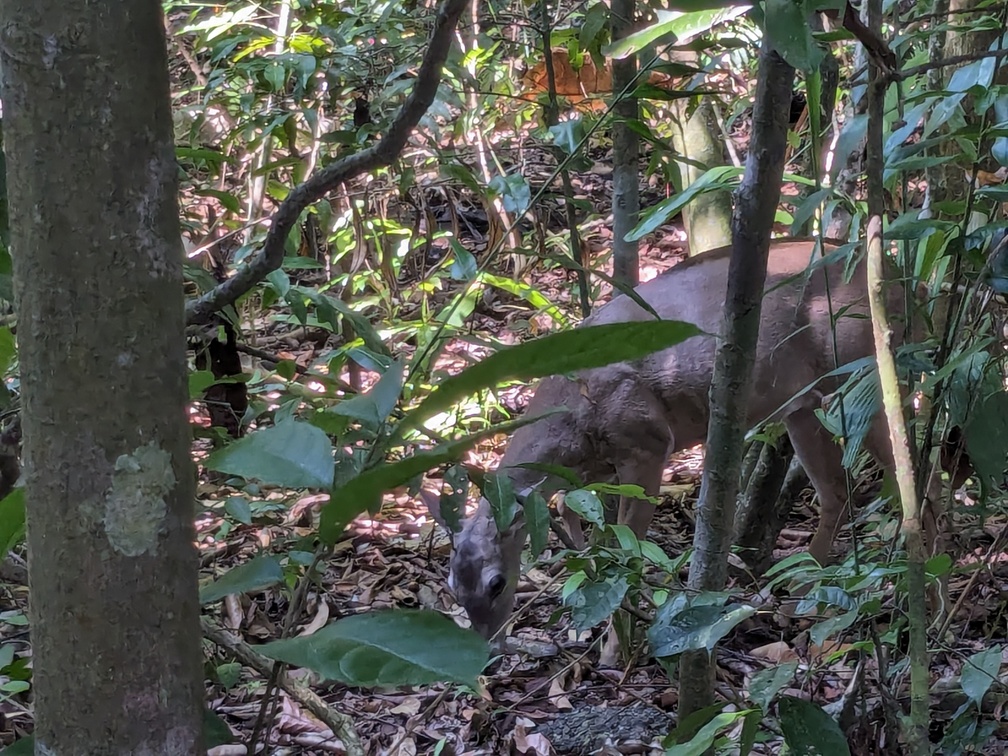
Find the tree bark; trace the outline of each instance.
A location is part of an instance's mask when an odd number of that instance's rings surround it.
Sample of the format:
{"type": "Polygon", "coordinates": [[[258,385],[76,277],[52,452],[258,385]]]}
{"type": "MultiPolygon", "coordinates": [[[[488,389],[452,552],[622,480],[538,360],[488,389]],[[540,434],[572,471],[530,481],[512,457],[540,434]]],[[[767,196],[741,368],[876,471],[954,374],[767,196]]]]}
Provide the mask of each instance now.
{"type": "MultiPolygon", "coordinates": [[[[753,117],[753,130],[744,179],[738,190],[732,221],[733,238],[722,337],[716,355],[710,395],[710,413],[705,464],[697,510],[697,520],[688,586],[691,591],[720,591],[725,584],[746,423],[746,409],[749,397],[772,226],[779,198],[784,164],[789,107],[795,70],[764,40],[761,52],[753,117]]],[[[706,651],[684,654],[680,669],[680,718],[707,706],[712,700],[715,665],[706,651]]]]}
{"type": "Polygon", "coordinates": [[[176,173],[162,11],[156,1],[120,3],[107,0],[0,0],[0,64],[21,368],[37,752],[57,754],[205,754],[202,742],[202,679],[193,519],[194,480],[185,407],[187,396],[183,325],[182,254],[178,221],[176,173]]]}
{"type": "MultiPolygon", "coordinates": [[[[690,162],[679,163],[684,190],[711,168],[724,165],[724,147],[711,103],[703,98],[691,114],[687,113],[691,99],[678,99],[671,104],[672,124],[672,141],[677,153],[690,162]]],[[[726,246],[731,243],[731,225],[732,203],[731,196],[727,191],[705,192],[694,199],[683,209],[683,220],[691,256],[708,250],[726,246]]]]}
{"type": "MultiPolygon", "coordinates": [[[[612,202],[613,224],[613,276],[615,281],[633,289],[639,282],[639,255],[637,241],[626,241],[625,237],[637,225],[639,213],[639,172],[638,168],[639,144],[637,134],[628,124],[639,119],[639,106],[636,97],[619,96],[633,81],[636,75],[637,63],[636,54],[612,62],[612,88],[614,97],[618,98],[614,106],[613,137],[613,181],[612,202]]],[[[633,30],[636,0],[611,0],[611,37],[615,42],[633,30]]]]}

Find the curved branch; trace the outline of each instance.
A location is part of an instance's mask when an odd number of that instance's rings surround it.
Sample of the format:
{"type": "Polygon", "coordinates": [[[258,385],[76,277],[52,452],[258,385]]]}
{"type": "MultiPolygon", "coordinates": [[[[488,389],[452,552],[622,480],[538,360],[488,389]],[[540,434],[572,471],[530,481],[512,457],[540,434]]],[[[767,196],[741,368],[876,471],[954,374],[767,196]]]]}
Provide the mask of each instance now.
{"type": "Polygon", "coordinates": [[[231,278],[187,304],[185,322],[189,325],[204,323],[217,311],[235,301],[282,264],[285,241],[303,210],[340,184],[362,174],[391,164],[402,151],[410,134],[434,100],[441,78],[441,71],[452,43],[452,36],[459,17],[468,4],[468,0],[445,0],[438,12],[426,54],[418,72],[415,85],[384,137],[371,147],[341,159],[314,174],[294,188],[272,216],[270,229],[261,250],[231,278]]]}

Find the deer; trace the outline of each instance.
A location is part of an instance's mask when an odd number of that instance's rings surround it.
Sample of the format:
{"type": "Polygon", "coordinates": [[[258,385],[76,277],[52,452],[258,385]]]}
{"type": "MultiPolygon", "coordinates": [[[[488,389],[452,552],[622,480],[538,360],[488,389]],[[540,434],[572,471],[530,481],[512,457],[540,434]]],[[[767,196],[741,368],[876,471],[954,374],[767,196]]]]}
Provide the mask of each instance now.
{"type": "MultiPolygon", "coordinates": [[[[499,464],[520,496],[536,489],[547,498],[565,487],[565,481],[519,465],[534,463],[564,466],[588,482],[612,481],[640,486],[649,500],[620,497],[618,519],[643,540],[655,511],[655,503],[669,455],[704,442],[709,421],[709,393],[726,289],[731,248],[725,247],[691,257],[634,290],[653,310],[652,314],[626,293],[615,297],[582,322],[584,326],[660,318],[694,323],[703,333],[633,363],[617,363],[567,376],[551,376],[539,382],[525,412],[545,416],[515,431],[499,464]]],[[[846,523],[848,496],[841,449],[814,413],[839,387],[839,378],[829,375],[838,367],[875,354],[863,262],[846,273],[842,264],[814,264],[820,248],[826,253],[837,246],[812,239],[790,239],[771,242],[748,416],[749,428],[767,420],[781,421],[820,501],[821,515],[807,551],[821,564],[827,564],[835,534],[846,523]]],[[[474,512],[463,520],[454,538],[447,583],[477,631],[488,640],[497,635],[512,613],[526,531],[521,514],[502,532],[497,529],[488,501],[482,498],[474,512]]],[[[884,467],[891,469],[891,450],[884,421],[879,412],[864,442],[868,452],[884,467]]],[[[890,286],[890,312],[899,312],[901,286],[890,286]]],[[[434,497],[424,497],[435,519],[442,523],[434,497]]]]}

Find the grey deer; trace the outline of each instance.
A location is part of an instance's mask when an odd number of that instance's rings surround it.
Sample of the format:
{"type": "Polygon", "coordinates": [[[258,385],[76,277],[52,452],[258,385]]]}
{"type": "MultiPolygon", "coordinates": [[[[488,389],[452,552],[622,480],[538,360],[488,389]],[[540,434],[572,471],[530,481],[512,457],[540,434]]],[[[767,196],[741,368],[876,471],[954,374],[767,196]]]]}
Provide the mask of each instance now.
{"type": "MultiPolygon", "coordinates": [[[[708,397],[716,346],[714,336],[697,336],[634,363],[620,363],[581,372],[573,378],[554,376],[540,382],[526,412],[539,414],[555,408],[567,409],[516,430],[500,463],[519,493],[537,488],[546,498],[564,486],[559,479],[543,479],[543,472],[514,466],[526,463],[546,463],[571,468],[586,482],[612,481],[641,486],[648,496],[656,496],[669,455],[705,441],[709,415],[708,397]]],[[[841,265],[819,266],[807,274],[816,247],[813,240],[773,241],[770,251],[749,414],[750,427],[766,419],[781,420],[820,500],[821,517],[808,551],[822,564],[827,560],[835,534],[845,521],[847,496],[841,449],[814,414],[826,395],[837,389],[836,379],[820,381],[811,392],[800,393],[838,366],[874,354],[864,264],[858,265],[848,281],[841,265]],[[829,305],[838,317],[834,336],[829,305]]],[[[448,585],[478,631],[488,639],[496,635],[512,611],[526,533],[521,514],[505,532],[499,532],[485,498],[454,536],[448,585]]],[[[721,248],[692,257],[635,290],[662,318],[691,322],[709,335],[720,332],[731,248],[721,248]]],[[[627,295],[620,295],[596,311],[583,325],[647,320],[654,317],[627,295]]],[[[639,538],[644,538],[656,508],[649,501],[621,498],[618,521],[628,525],[639,538]]],[[[891,457],[880,416],[866,438],[867,449],[885,466],[891,457]]],[[[426,497],[436,519],[444,523],[430,497],[426,497]]]]}

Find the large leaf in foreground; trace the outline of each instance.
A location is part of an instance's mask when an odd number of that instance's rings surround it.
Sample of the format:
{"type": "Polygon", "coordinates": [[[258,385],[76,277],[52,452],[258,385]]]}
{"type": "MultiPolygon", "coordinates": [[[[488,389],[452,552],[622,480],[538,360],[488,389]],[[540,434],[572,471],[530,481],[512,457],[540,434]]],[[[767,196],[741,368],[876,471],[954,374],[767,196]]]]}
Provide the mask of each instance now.
{"type": "Polygon", "coordinates": [[[358,686],[393,686],[420,685],[438,682],[454,682],[475,686],[476,679],[489,659],[489,650],[486,641],[473,631],[461,628],[439,613],[430,611],[392,610],[357,615],[336,621],[313,635],[268,643],[259,649],[266,657],[313,670],[327,678],[358,686]]]}
{"type": "Polygon", "coordinates": [[[444,380],[426,400],[403,420],[405,427],[416,427],[432,416],[449,408],[465,397],[506,380],[524,380],[594,368],[618,362],[635,360],[679,343],[702,332],[693,325],[679,321],[666,320],[607,324],[580,328],[550,335],[501,350],[454,376],[444,380]]]}
{"type": "Polygon", "coordinates": [[[501,433],[508,433],[523,425],[536,421],[545,415],[537,415],[522,418],[516,421],[500,424],[457,440],[440,444],[428,451],[422,451],[398,461],[382,463],[363,472],[333,491],[329,502],[321,511],[319,531],[320,538],[326,543],[333,544],[348,524],[360,513],[377,505],[383,493],[408,482],[418,475],[446,463],[456,461],[469,449],[484,438],[501,433]]]}
{"type": "Polygon", "coordinates": [[[206,468],[283,487],[328,489],[333,484],[334,464],[332,443],[321,429],[309,424],[290,419],[241,439],[210,455],[206,463],[206,468]]]}

